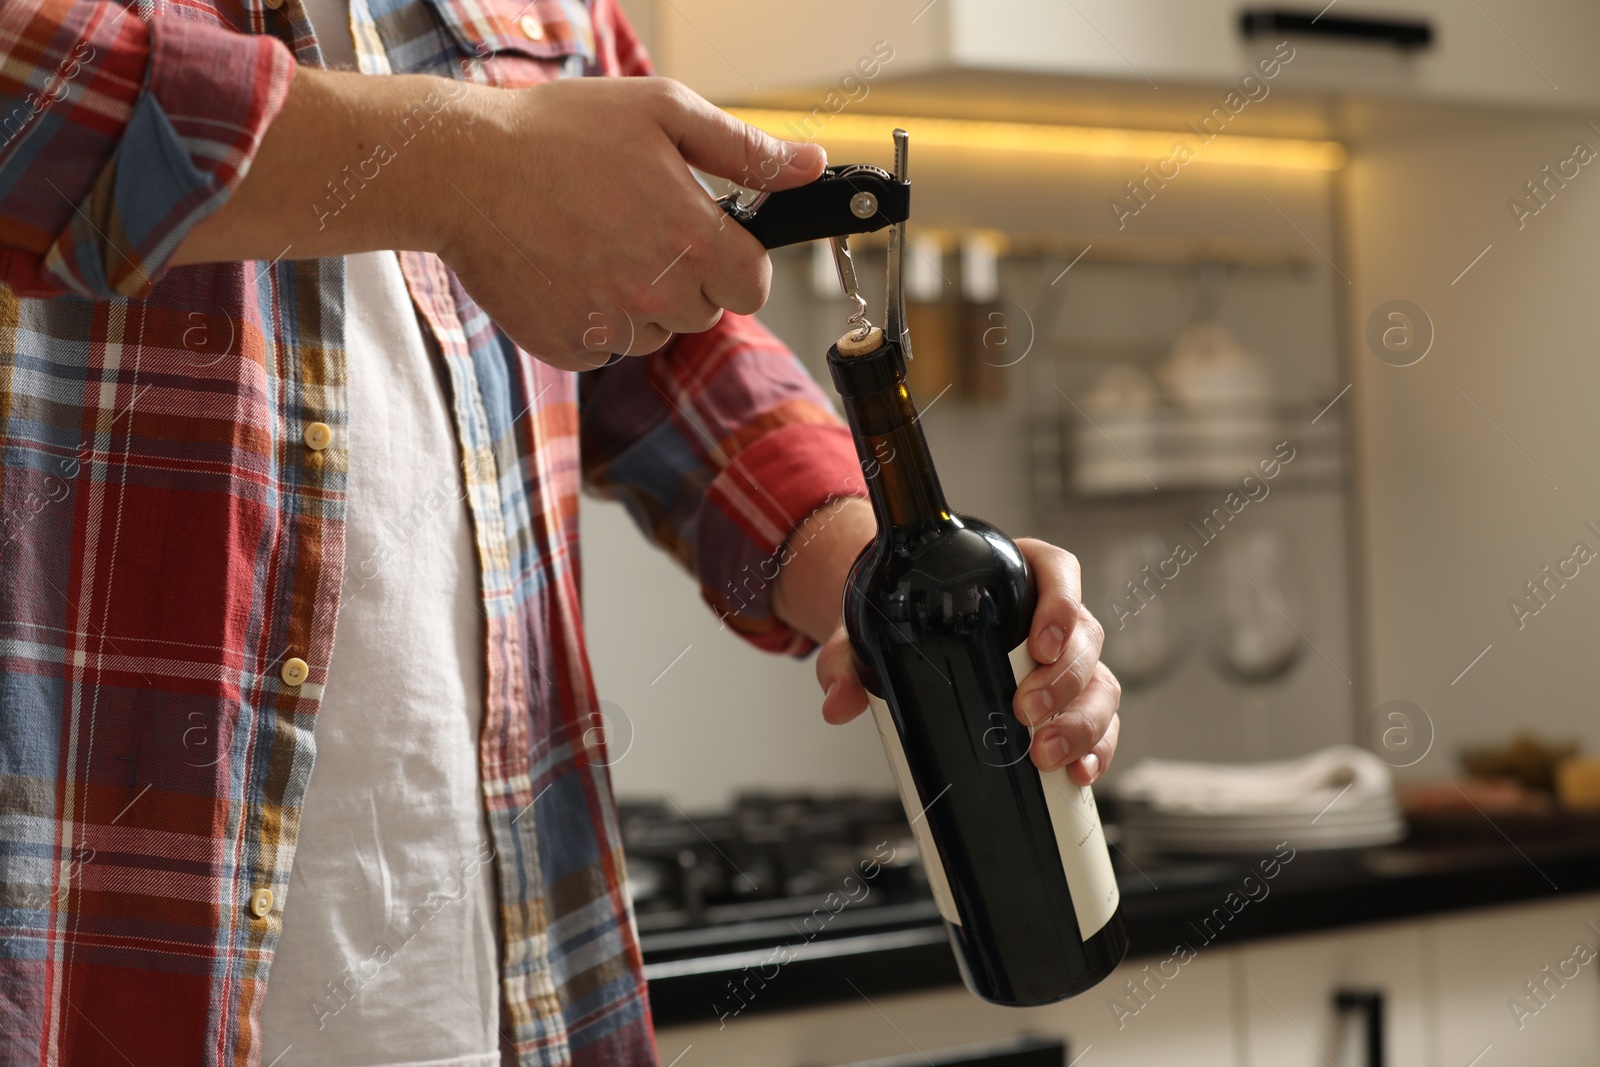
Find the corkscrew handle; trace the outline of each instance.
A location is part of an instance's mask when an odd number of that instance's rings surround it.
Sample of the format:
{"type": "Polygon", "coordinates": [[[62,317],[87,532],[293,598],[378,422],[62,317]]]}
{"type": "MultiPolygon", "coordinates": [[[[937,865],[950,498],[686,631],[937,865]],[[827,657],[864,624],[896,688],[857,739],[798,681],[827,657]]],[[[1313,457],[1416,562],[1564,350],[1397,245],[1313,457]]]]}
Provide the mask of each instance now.
{"type": "Polygon", "coordinates": [[[910,184],[871,164],[855,164],[827,167],[821,177],[805,185],[775,192],[761,192],[745,202],[735,193],[716,200],[719,207],[748,230],[768,249],[814,240],[873,232],[906,220],[909,215],[910,184]]]}
{"type": "Polygon", "coordinates": [[[906,358],[911,358],[903,327],[904,307],[902,276],[906,221],[909,217],[908,134],[903,128],[892,131],[895,148],[893,173],[869,164],[853,164],[826,168],[819,178],[801,187],[773,192],[760,192],[747,201],[733,193],[716,200],[719,207],[746,228],[768,249],[811,240],[830,239],[843,293],[857,306],[849,320],[856,340],[866,339],[873,327],[868,318],[848,246],[848,235],[872,232],[891,226],[887,265],[885,331],[888,337],[901,342],[906,358]]]}

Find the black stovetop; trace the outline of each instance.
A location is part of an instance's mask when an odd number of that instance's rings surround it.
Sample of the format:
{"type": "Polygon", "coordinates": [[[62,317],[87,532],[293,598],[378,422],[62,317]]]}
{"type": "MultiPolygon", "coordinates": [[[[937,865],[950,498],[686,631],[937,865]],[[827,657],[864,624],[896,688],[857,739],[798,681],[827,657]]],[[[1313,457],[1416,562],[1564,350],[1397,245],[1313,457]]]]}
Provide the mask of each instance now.
{"type": "Polygon", "coordinates": [[[619,814],[628,867],[629,883],[641,935],[676,934],[801,917],[847,896],[854,912],[932,900],[898,797],[861,795],[823,797],[793,793],[749,793],[739,796],[730,810],[688,813],[671,803],[621,803],[619,814]]]}
{"type": "MultiPolygon", "coordinates": [[[[722,812],[685,812],[669,802],[621,804],[620,815],[653,1012],[658,1025],[715,1019],[732,983],[781,954],[782,972],[749,1007],[758,1012],[956,983],[960,979],[897,797],[750,793],[722,812]]],[[[1501,837],[1448,841],[1419,833],[1400,845],[1332,852],[1300,852],[1271,886],[1271,896],[1246,908],[1217,939],[1232,943],[1600,889],[1600,836],[1585,833],[1512,845],[1501,837]]],[[[1197,937],[1194,924],[1215,910],[1256,866],[1251,858],[1128,857],[1112,849],[1133,956],[1170,952],[1173,945],[1197,937]]],[[[1115,804],[1101,804],[1109,839],[1116,841],[1115,804]]]]}

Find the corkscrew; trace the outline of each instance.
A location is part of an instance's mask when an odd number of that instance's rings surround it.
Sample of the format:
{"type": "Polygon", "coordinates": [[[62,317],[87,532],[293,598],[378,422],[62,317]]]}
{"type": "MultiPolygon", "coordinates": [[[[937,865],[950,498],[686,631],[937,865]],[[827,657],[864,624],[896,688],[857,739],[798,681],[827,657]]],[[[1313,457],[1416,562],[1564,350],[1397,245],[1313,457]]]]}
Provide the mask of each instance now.
{"type": "Polygon", "coordinates": [[[851,164],[827,167],[821,177],[806,185],[776,192],[758,192],[747,201],[733,193],[718,199],[717,204],[770,249],[809,240],[829,239],[843,292],[857,308],[847,321],[854,329],[848,336],[863,342],[875,328],[867,317],[867,300],[863,297],[848,243],[848,236],[890,228],[884,335],[897,339],[902,336],[904,317],[902,274],[906,221],[909,215],[908,134],[903,128],[893,131],[895,149],[893,173],[871,164],[851,164]]]}

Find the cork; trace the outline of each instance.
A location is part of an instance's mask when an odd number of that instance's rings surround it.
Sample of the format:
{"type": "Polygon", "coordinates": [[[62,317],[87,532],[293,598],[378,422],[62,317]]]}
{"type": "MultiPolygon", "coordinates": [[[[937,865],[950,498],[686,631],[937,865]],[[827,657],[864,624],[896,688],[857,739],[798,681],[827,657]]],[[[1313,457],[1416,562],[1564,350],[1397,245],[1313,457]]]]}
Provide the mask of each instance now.
{"type": "Polygon", "coordinates": [[[885,345],[883,329],[873,326],[864,337],[858,337],[857,330],[851,330],[838,340],[836,348],[841,357],[858,357],[874,353],[885,345]]]}

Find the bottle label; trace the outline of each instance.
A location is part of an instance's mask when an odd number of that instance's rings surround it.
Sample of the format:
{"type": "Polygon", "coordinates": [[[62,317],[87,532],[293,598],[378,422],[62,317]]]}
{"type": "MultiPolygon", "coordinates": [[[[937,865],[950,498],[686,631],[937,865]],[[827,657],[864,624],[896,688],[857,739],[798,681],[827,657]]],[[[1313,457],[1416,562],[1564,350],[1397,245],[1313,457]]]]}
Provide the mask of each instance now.
{"type": "Polygon", "coordinates": [[[941,916],[953,925],[962,925],[950,890],[943,861],[935,845],[904,751],[903,745],[886,702],[869,692],[868,703],[895,776],[903,807],[909,820],[927,878],[941,916]]]}
{"type": "MultiPolygon", "coordinates": [[[[1073,783],[1064,767],[1051,772],[1039,772],[1081,937],[1086,940],[1104,927],[1118,907],[1120,896],[1092,788],[1073,783]]],[[[886,702],[869,693],[868,703],[896,779],[902,803],[914,835],[940,916],[956,926],[961,924],[942,860],[928,826],[899,735],[886,702]]],[[[1018,682],[1036,666],[1024,644],[1013,650],[1010,659],[1018,682]]]]}
{"type": "MultiPolygon", "coordinates": [[[[1120,896],[1096,802],[1091,787],[1074,784],[1064,766],[1054,771],[1040,773],[1047,805],[1061,855],[1067,884],[1071,894],[1081,937],[1087,940],[1105,926],[1118,907],[1120,896]]],[[[1036,667],[1024,643],[1013,650],[1010,659],[1018,682],[1036,667]]]]}

